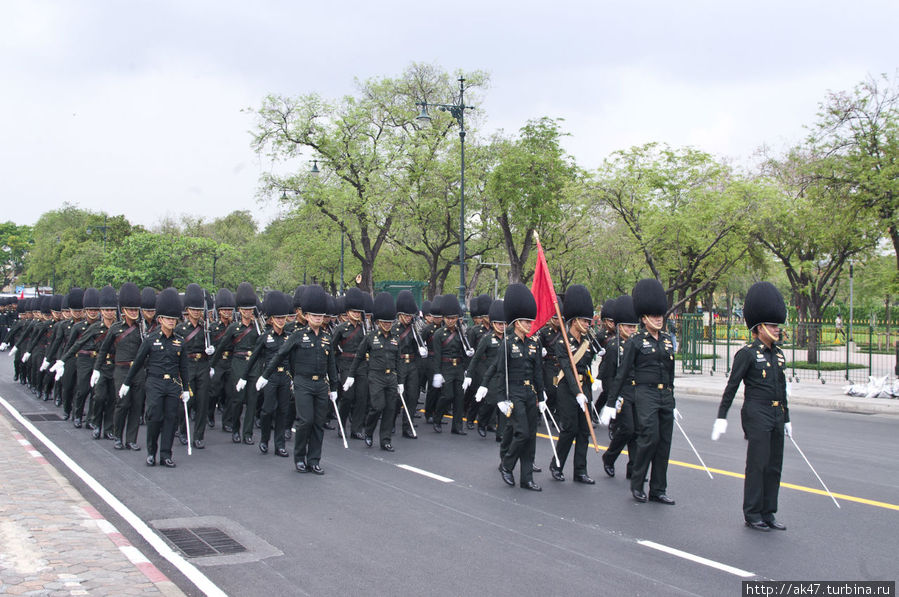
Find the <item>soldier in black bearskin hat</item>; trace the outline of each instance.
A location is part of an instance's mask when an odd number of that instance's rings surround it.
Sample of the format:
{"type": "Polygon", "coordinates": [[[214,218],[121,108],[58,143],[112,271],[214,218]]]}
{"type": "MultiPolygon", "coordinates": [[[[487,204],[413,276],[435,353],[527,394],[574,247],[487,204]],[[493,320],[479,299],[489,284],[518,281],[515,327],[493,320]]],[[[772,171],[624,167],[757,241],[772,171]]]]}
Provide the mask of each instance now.
{"type": "Polygon", "coordinates": [[[441,310],[445,325],[435,333],[432,340],[434,351],[434,374],[432,378],[432,387],[440,389],[440,396],[434,409],[433,418],[433,428],[435,432],[442,432],[443,416],[452,408],[453,415],[451,433],[458,435],[466,435],[463,426],[463,405],[464,393],[462,387],[466,361],[466,347],[462,340],[462,332],[458,323],[461,316],[461,309],[457,296],[445,294],[441,300],[441,310]]]}
{"type": "MultiPolygon", "coordinates": [[[[211,368],[212,377],[210,383],[208,410],[208,426],[214,429],[216,409],[223,413],[227,401],[226,385],[235,383],[231,377],[231,350],[223,352],[217,366],[211,368]]],[[[218,320],[209,322],[209,333],[212,346],[217,347],[226,331],[233,321],[236,304],[233,293],[226,288],[220,288],[216,295],[214,305],[218,320]]]]}
{"type": "Polygon", "coordinates": [[[228,326],[217,344],[210,363],[213,368],[230,356],[232,383],[226,385],[227,400],[222,421],[222,431],[232,433],[232,442],[253,445],[253,427],[258,393],[255,384],[262,364],[257,362],[252,369],[248,365],[257,341],[264,331],[255,319],[256,297],[255,289],[247,282],[243,282],[237,287],[235,299],[239,314],[239,319],[228,326]],[[241,427],[241,415],[244,421],[241,427]]]}
{"type": "MultiPolygon", "coordinates": [[[[260,421],[261,436],[259,446],[260,451],[264,454],[268,452],[272,429],[274,425],[275,455],[287,458],[289,454],[285,446],[286,437],[285,432],[288,427],[288,407],[290,399],[292,378],[285,365],[274,367],[262,392],[262,403],[260,421]]],[[[288,338],[285,327],[287,323],[287,315],[293,312],[291,298],[279,291],[269,291],[263,302],[263,310],[272,322],[264,334],[258,338],[248,365],[251,370],[257,361],[263,363],[263,369],[276,357],[278,351],[288,338]]]]}
{"type": "Polygon", "coordinates": [[[396,412],[402,419],[403,437],[412,439],[416,437],[407,417],[402,412],[403,405],[408,408],[410,415],[414,418],[418,402],[422,377],[427,355],[427,348],[415,327],[415,318],[419,310],[411,291],[403,290],[398,293],[396,303],[398,319],[394,327],[398,342],[400,357],[397,376],[397,384],[403,386],[404,392],[400,398],[402,404],[398,403],[396,412]]]}
{"type": "Polygon", "coordinates": [[[497,404],[503,416],[508,417],[505,434],[511,436],[507,449],[501,455],[499,470],[504,482],[511,486],[515,484],[513,473],[515,465],[519,463],[520,487],[534,491],[543,490],[533,480],[538,412],[546,407],[546,395],[544,389],[542,349],[537,340],[527,336],[536,314],[536,302],[530,290],[522,284],[516,283],[509,286],[506,291],[503,305],[507,325],[511,325],[513,333],[506,333],[495,363],[485,372],[485,379],[491,379],[494,374],[500,378],[501,401],[497,404]]]}
{"type": "MultiPolygon", "coordinates": [[[[337,358],[337,366],[341,377],[339,411],[344,430],[351,424],[351,438],[364,440],[365,419],[368,409],[368,399],[367,364],[363,362],[355,370],[355,383],[347,390],[342,389],[365,333],[366,325],[363,319],[365,306],[364,293],[359,289],[354,287],[347,290],[345,301],[348,320],[335,328],[333,336],[334,348],[337,358]]],[[[322,312],[326,310],[326,304],[322,312]]]]}
{"type": "MultiPolygon", "coordinates": [[[[107,360],[111,360],[114,364],[112,375],[114,387],[113,398],[118,393],[141,345],[140,321],[141,293],[137,286],[131,283],[124,283],[119,292],[119,306],[122,312],[122,320],[111,325],[101,345],[94,365],[96,373],[100,373],[107,360]]],[[[145,397],[145,375],[139,375],[133,380],[130,392],[126,397],[115,401],[113,420],[113,433],[116,438],[114,448],[119,450],[127,448],[136,451],[141,450],[136,440],[145,397]]]]}
{"type": "Polygon", "coordinates": [[[119,391],[120,398],[127,397],[132,383],[146,369],[147,433],[147,466],[155,466],[157,462],[157,448],[161,465],[173,469],[176,465],[172,457],[172,446],[177,422],[182,416],[182,402],[186,404],[190,398],[188,379],[189,369],[187,352],[183,347],[183,339],[175,333],[182,311],[181,300],[175,288],[167,288],[157,295],[156,313],[159,327],[145,338],[119,391]]]}
{"type": "Polygon", "coordinates": [[[613,397],[621,395],[623,385],[628,379],[634,388],[637,419],[637,454],[632,468],[631,489],[634,499],[640,502],[652,501],[672,506],[676,502],[667,495],[667,469],[676,410],[673,391],[675,352],[671,337],[662,330],[668,306],[664,289],[656,279],[645,279],[638,282],[632,291],[635,313],[644,325],[644,330],[634,335],[627,341],[618,371],[610,392],[613,397]],[[651,466],[649,496],[644,491],[644,479],[651,466]]]}
{"type": "Polygon", "coordinates": [[[101,354],[103,345],[109,335],[110,328],[115,325],[118,315],[118,298],[115,290],[112,286],[106,285],[100,291],[100,303],[101,319],[91,327],[98,328],[94,331],[98,336],[98,344],[94,359],[90,382],[93,392],[92,406],[90,412],[90,420],[93,426],[93,439],[104,437],[111,440],[115,440],[113,417],[116,400],[116,390],[113,377],[115,366],[114,359],[116,355],[105,353],[101,354]]]}
{"type": "MultiPolygon", "coordinates": [[[[634,400],[635,387],[632,373],[630,378],[625,380],[621,387],[621,394],[615,397],[610,393],[604,393],[605,400],[601,407],[600,424],[608,426],[613,418],[615,423],[610,444],[602,457],[605,472],[610,478],[615,476],[615,463],[623,448],[627,445],[629,455],[625,478],[632,479],[632,468],[636,455],[636,412],[634,400]]],[[[604,387],[611,387],[617,374],[619,364],[624,354],[624,346],[628,339],[637,331],[638,321],[633,304],[633,298],[629,295],[624,295],[603,305],[603,319],[609,319],[615,323],[616,334],[609,337],[606,347],[606,352],[599,369],[598,376],[604,387]]]]}
{"type": "MultiPolygon", "coordinates": [[[[99,308],[100,302],[99,290],[93,288],[89,288],[84,291],[82,301],[86,319],[76,324],[72,328],[66,350],[61,360],[68,366],[68,362],[74,359],[75,379],[75,392],[73,416],[75,428],[81,428],[85,402],[91,392],[90,379],[93,373],[93,366],[101,340],[99,336],[102,331],[100,327],[91,327],[98,321],[100,312],[99,308]]],[[[88,428],[92,430],[93,424],[88,422],[88,428]]]]}
{"type": "Polygon", "coordinates": [[[394,451],[392,444],[392,430],[395,420],[397,401],[405,388],[398,384],[397,372],[400,362],[399,341],[398,336],[392,328],[396,313],[396,306],[392,295],[384,291],[375,297],[372,309],[375,328],[366,334],[359,346],[343,386],[345,392],[354,385],[354,372],[363,361],[368,361],[369,409],[365,423],[365,445],[372,447],[374,430],[380,420],[379,440],[381,449],[390,452],[394,451]]]}
{"type": "Polygon", "coordinates": [[[286,366],[293,378],[297,417],[296,433],[294,439],[294,459],[297,472],[323,475],[324,471],[320,465],[325,420],[331,404],[336,404],[339,379],[336,366],[331,335],[322,326],[327,306],[327,294],[322,286],[312,285],[307,288],[303,295],[302,309],[308,325],[296,330],[281,347],[275,357],[270,360],[257,382],[257,389],[265,388],[269,378],[279,366],[286,366]]]}
{"type": "MultiPolygon", "coordinates": [[[[505,383],[505,379],[500,379],[494,372],[488,380],[486,373],[495,362],[504,338],[506,326],[503,299],[492,301],[489,308],[488,315],[491,332],[485,335],[478,344],[474,355],[469,366],[469,370],[479,362],[488,363],[481,378],[480,386],[475,393],[475,402],[479,407],[476,414],[478,435],[485,438],[490,425],[496,420],[495,427],[496,441],[500,443],[506,423],[506,416],[497,416],[497,405],[501,392],[500,385],[505,383]]],[[[472,374],[466,373],[467,379],[471,379],[472,374]]]]}
{"type": "Polygon", "coordinates": [[[469,361],[463,382],[465,413],[468,429],[473,429],[476,418],[481,405],[475,399],[476,389],[484,384],[481,378],[491,363],[483,359],[483,354],[476,362],[475,358],[476,350],[482,338],[488,335],[490,331],[488,314],[493,300],[487,293],[471,298],[469,311],[474,324],[465,331],[469,347],[475,351],[469,361]]]}
{"type": "Polygon", "coordinates": [[[568,344],[573,352],[577,375],[572,370],[565,339],[560,336],[550,348],[561,365],[562,378],[557,385],[557,408],[559,415],[560,432],[556,450],[558,461],[550,461],[550,471],[555,481],[564,481],[563,469],[573,441],[575,445],[573,468],[573,481],[593,485],[595,481],[588,475],[586,465],[589,440],[588,399],[583,390],[589,386],[588,373],[597,353],[588,332],[593,316],[593,305],[592,298],[587,288],[581,285],[572,285],[566,291],[563,301],[564,333],[568,332],[568,344]]]}
{"type": "MultiPolygon", "coordinates": [[[[184,297],[184,304],[188,318],[175,329],[175,333],[183,338],[183,348],[187,355],[189,363],[189,375],[188,380],[192,396],[188,409],[195,411],[192,438],[194,448],[201,449],[205,448],[205,434],[208,418],[207,414],[210,382],[210,356],[214,354],[214,347],[208,341],[205,325],[206,300],[204,290],[197,284],[192,283],[187,286],[184,297]]],[[[192,424],[187,420],[182,420],[179,426],[179,438],[182,444],[187,443],[186,425],[192,424]]]]}
{"type": "Polygon", "coordinates": [[[433,413],[440,395],[440,389],[434,387],[432,382],[433,376],[437,369],[435,362],[433,340],[435,333],[443,326],[443,317],[441,309],[441,300],[442,294],[434,297],[434,301],[424,301],[423,308],[426,324],[422,330],[421,336],[428,350],[428,355],[424,366],[426,391],[425,398],[425,414],[426,422],[433,424],[433,413]]]}
{"type": "Polygon", "coordinates": [[[731,371],[718,411],[718,417],[713,426],[712,439],[717,440],[727,429],[726,417],[740,383],[744,383],[744,402],[741,411],[742,428],[748,441],[744,483],[743,513],[746,526],[757,531],[786,530],[786,526],[776,520],[785,435],[790,436],[792,431],[787,400],[784,354],[777,344],[780,332],[779,326],[786,322],[786,308],[781,293],[770,282],[757,282],[747,292],[744,305],[744,317],[753,339],[735,354],[731,371]]]}
{"type": "Polygon", "coordinates": [[[72,331],[84,318],[83,303],[83,296],[84,292],[81,288],[72,287],[66,297],[66,303],[69,309],[70,319],[66,320],[55,344],[50,347],[55,362],[50,371],[55,373],[56,382],[61,386],[60,400],[64,411],[64,420],[68,420],[71,415],[75,393],[76,369],[73,356],[68,360],[64,360],[69,343],[73,341],[72,331]]]}

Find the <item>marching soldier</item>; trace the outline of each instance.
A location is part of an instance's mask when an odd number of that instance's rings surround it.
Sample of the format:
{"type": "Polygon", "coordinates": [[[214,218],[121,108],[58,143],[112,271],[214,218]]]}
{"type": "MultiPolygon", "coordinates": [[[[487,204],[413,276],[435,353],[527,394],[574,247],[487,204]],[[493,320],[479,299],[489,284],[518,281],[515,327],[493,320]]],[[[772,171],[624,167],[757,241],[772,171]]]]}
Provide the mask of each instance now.
{"type": "MultiPolygon", "coordinates": [[[[520,487],[534,491],[543,491],[533,480],[538,412],[546,408],[546,395],[544,390],[542,350],[537,340],[527,336],[536,314],[536,302],[529,289],[522,284],[516,283],[509,286],[506,291],[503,304],[506,323],[512,326],[512,334],[506,334],[495,362],[485,373],[485,379],[490,379],[496,374],[502,381],[500,388],[502,400],[497,404],[502,416],[508,417],[505,434],[512,438],[504,452],[501,445],[501,460],[499,468],[503,481],[513,487],[515,483],[513,472],[515,465],[519,463],[520,487]]],[[[478,389],[477,395],[485,396],[488,390],[483,386],[478,389]]]]}
{"type": "Polygon", "coordinates": [[[408,420],[402,413],[402,409],[405,405],[413,419],[417,408],[422,371],[427,355],[427,349],[415,328],[416,323],[414,319],[418,311],[412,292],[403,289],[397,296],[396,304],[398,321],[395,325],[395,331],[398,341],[400,359],[397,369],[397,383],[405,388],[403,394],[398,397],[400,402],[396,411],[402,419],[403,437],[412,439],[417,438],[408,420]]]}
{"type": "Polygon", "coordinates": [[[44,370],[45,357],[53,332],[55,320],[52,315],[52,304],[54,297],[44,295],[40,297],[39,306],[39,314],[40,320],[34,326],[28,344],[25,349],[23,359],[27,361],[31,371],[31,377],[33,388],[37,393],[38,399],[50,400],[48,384],[45,380],[44,370]],[[45,399],[45,389],[48,391],[45,399]]]}
{"type": "Polygon", "coordinates": [[[337,366],[340,373],[340,381],[341,393],[339,407],[340,416],[345,429],[351,424],[351,438],[364,440],[364,426],[368,403],[368,371],[366,362],[360,363],[355,370],[355,383],[346,391],[342,390],[359,347],[365,335],[364,310],[365,306],[364,293],[357,288],[348,288],[346,295],[346,304],[348,321],[337,326],[333,336],[333,349],[337,351],[337,366]]]}
{"type": "Polygon", "coordinates": [[[556,447],[558,461],[550,463],[550,471],[555,481],[565,481],[563,470],[573,441],[575,445],[573,468],[573,481],[591,485],[596,482],[587,474],[587,450],[589,442],[588,400],[583,389],[588,382],[588,374],[596,353],[588,333],[593,318],[593,303],[589,291],[583,285],[572,285],[566,291],[563,302],[565,323],[568,327],[568,344],[574,352],[572,356],[577,370],[576,375],[572,369],[567,347],[563,337],[559,338],[551,348],[561,366],[562,379],[558,382],[557,399],[560,427],[559,439],[556,447]]]}
{"type": "Polygon", "coordinates": [[[100,305],[101,319],[92,326],[95,330],[88,329],[97,335],[97,348],[90,380],[90,385],[93,390],[93,397],[90,417],[93,428],[93,439],[104,437],[111,440],[115,440],[113,420],[116,398],[113,375],[115,367],[114,360],[116,355],[106,352],[101,355],[102,348],[111,328],[116,322],[119,304],[115,289],[111,286],[104,286],[100,291],[100,305]]]}
{"type": "MultiPolygon", "coordinates": [[[[189,364],[188,371],[188,388],[192,395],[188,408],[195,411],[194,425],[192,438],[193,446],[198,449],[205,449],[205,433],[208,418],[207,414],[210,378],[210,358],[215,349],[209,342],[206,334],[205,321],[206,300],[203,289],[197,284],[192,283],[187,286],[184,297],[187,319],[176,327],[175,334],[183,338],[182,350],[186,353],[189,364]]],[[[190,420],[183,420],[179,426],[179,438],[182,444],[187,444],[186,425],[190,425],[190,420]]]]}
{"type": "MultiPolygon", "coordinates": [[[[554,346],[561,338],[562,328],[558,316],[553,314],[547,324],[540,329],[537,336],[541,346],[543,359],[543,372],[547,395],[547,405],[554,414],[556,411],[556,403],[557,387],[554,383],[561,371],[561,365],[555,353],[554,346]]],[[[562,297],[557,294],[557,299],[560,309],[564,306],[562,297]]]]}
{"type": "Polygon", "coordinates": [[[59,407],[62,403],[63,389],[62,384],[55,379],[55,369],[52,368],[61,353],[61,347],[64,347],[68,333],[73,323],[72,312],[68,305],[68,293],[61,295],[59,304],[60,318],[54,326],[50,342],[45,355],[45,363],[40,367],[43,369],[51,368],[46,375],[49,383],[52,383],[55,400],[55,406],[59,407]]]}
{"type": "Polygon", "coordinates": [[[442,432],[443,417],[451,407],[453,414],[451,434],[466,435],[462,425],[463,413],[463,391],[462,386],[466,360],[465,347],[461,338],[462,332],[458,325],[461,311],[458,299],[453,295],[444,295],[441,301],[441,309],[445,326],[434,334],[432,342],[434,349],[434,373],[431,384],[440,390],[440,396],[434,410],[433,427],[435,432],[442,432]]]}
{"type": "Polygon", "coordinates": [[[443,326],[443,318],[441,310],[441,295],[437,295],[432,302],[425,301],[422,305],[426,323],[421,335],[428,350],[428,354],[424,368],[426,376],[425,381],[426,387],[425,410],[426,422],[431,424],[435,422],[433,416],[435,407],[441,391],[433,386],[432,379],[438,368],[435,363],[435,356],[433,344],[434,334],[443,326]]]}
{"type": "Polygon", "coordinates": [[[156,311],[159,325],[143,342],[119,391],[119,396],[124,399],[128,394],[132,383],[146,370],[147,434],[147,466],[156,466],[157,449],[160,463],[167,468],[174,468],[176,464],[172,458],[172,448],[176,425],[181,416],[181,404],[189,402],[190,396],[188,381],[189,371],[187,352],[183,347],[183,339],[174,332],[181,315],[181,300],[175,288],[167,288],[157,295],[156,311]]]}
{"type": "Polygon", "coordinates": [[[397,401],[403,395],[404,387],[398,385],[397,375],[400,359],[399,342],[398,337],[392,328],[396,313],[396,306],[392,295],[382,291],[374,300],[372,306],[375,329],[366,334],[359,346],[343,386],[345,392],[354,385],[354,375],[356,370],[363,361],[368,361],[369,401],[370,405],[365,424],[365,445],[372,447],[374,430],[380,421],[379,441],[382,450],[393,452],[392,441],[392,430],[395,420],[397,401]]]}
{"type": "MultiPolygon", "coordinates": [[[[283,457],[290,456],[285,446],[285,433],[292,382],[291,374],[284,365],[278,365],[267,378],[268,382],[262,390],[261,425],[261,434],[259,446],[260,452],[266,455],[274,421],[275,455],[283,457]]],[[[286,317],[291,311],[291,303],[286,295],[278,291],[270,291],[263,300],[263,310],[270,319],[272,323],[258,339],[247,366],[249,370],[253,369],[257,361],[263,363],[265,368],[273,360],[288,337],[285,331],[286,317]]]]}
{"type": "MultiPolygon", "coordinates": [[[[50,371],[55,373],[55,381],[61,385],[61,398],[65,421],[71,417],[76,391],[76,383],[77,379],[75,361],[75,357],[66,357],[67,351],[74,334],[79,334],[75,330],[84,319],[83,300],[84,291],[78,287],[72,287],[67,296],[67,304],[70,310],[71,318],[61,331],[61,336],[57,338],[58,344],[51,349],[56,360],[50,371]]],[[[79,331],[83,332],[86,326],[79,331]]]]}
{"type": "Polygon", "coordinates": [[[321,286],[313,285],[304,291],[302,308],[308,324],[294,332],[281,347],[276,355],[268,364],[257,382],[258,389],[264,388],[271,374],[286,361],[293,377],[298,419],[294,443],[294,459],[297,472],[302,473],[311,472],[321,476],[325,473],[320,464],[325,419],[329,408],[329,400],[336,405],[339,379],[335,361],[332,339],[329,333],[322,328],[324,314],[327,308],[327,294],[321,286]]]}
{"type": "MultiPolygon", "coordinates": [[[[604,401],[601,408],[600,423],[607,426],[613,418],[616,422],[610,444],[602,457],[604,471],[610,478],[615,476],[615,463],[623,448],[627,445],[629,457],[626,472],[626,479],[632,479],[632,466],[637,452],[636,443],[637,416],[634,399],[635,387],[632,373],[621,386],[621,395],[617,396],[605,391],[600,396],[604,401]]],[[[603,304],[603,319],[612,319],[616,325],[617,334],[610,337],[606,345],[606,353],[601,363],[598,375],[604,388],[611,388],[624,354],[624,347],[627,340],[637,331],[638,323],[631,295],[623,295],[610,304],[603,304]]]]}
{"type": "MultiPolygon", "coordinates": [[[[226,402],[226,384],[231,383],[231,367],[230,350],[222,354],[217,367],[210,370],[213,372],[210,384],[208,408],[208,428],[215,428],[215,413],[217,409],[223,412],[226,402]]],[[[226,288],[222,288],[217,292],[214,302],[214,306],[217,316],[217,320],[208,322],[211,346],[216,347],[233,320],[235,304],[234,295],[226,288]]]]}
{"type": "MultiPolygon", "coordinates": [[[[492,299],[489,295],[483,294],[470,299],[470,314],[474,324],[465,331],[469,347],[476,350],[482,338],[490,332],[488,315],[492,299]]],[[[480,379],[490,363],[482,360],[473,367],[469,367],[470,372],[473,376],[472,381],[467,385],[463,382],[465,416],[467,420],[467,429],[473,429],[477,414],[480,409],[480,405],[474,398],[476,388],[484,385],[480,379]]],[[[474,357],[473,353],[470,365],[474,357]]]]}
{"type": "MultiPolygon", "coordinates": [[[[501,441],[506,422],[506,417],[497,415],[497,404],[502,391],[499,384],[504,384],[505,380],[498,377],[495,372],[488,380],[485,375],[487,370],[495,363],[504,338],[506,326],[503,299],[491,301],[488,314],[491,331],[482,337],[468,368],[470,372],[479,362],[487,365],[481,377],[479,387],[487,387],[487,393],[479,398],[476,391],[475,400],[479,407],[476,416],[478,434],[485,439],[491,421],[496,417],[495,431],[497,443],[501,441]]],[[[472,373],[467,372],[463,385],[470,384],[473,380],[472,373]]]]}
{"type": "Polygon", "coordinates": [[[122,320],[111,325],[99,349],[94,365],[94,377],[100,379],[94,392],[104,392],[101,385],[107,384],[106,378],[101,373],[107,360],[113,362],[112,378],[114,405],[113,421],[114,449],[121,450],[127,448],[136,451],[141,450],[136,440],[145,397],[145,375],[136,375],[132,382],[128,396],[115,400],[142,343],[142,337],[140,331],[140,317],[141,294],[137,286],[132,283],[124,283],[119,292],[119,306],[122,312],[122,320]]]}
{"type": "Polygon", "coordinates": [[[264,331],[255,319],[256,294],[252,286],[246,282],[242,282],[237,289],[235,297],[240,319],[229,325],[216,347],[210,363],[213,368],[230,353],[231,361],[231,377],[238,382],[226,384],[226,390],[228,397],[222,424],[222,431],[232,433],[232,442],[253,445],[253,427],[258,393],[255,384],[260,366],[258,363],[251,369],[248,365],[258,338],[264,331]],[[243,415],[243,424],[241,427],[241,415],[243,415]]]}
{"type": "MultiPolygon", "coordinates": [[[[102,329],[98,327],[91,328],[99,319],[99,291],[94,288],[89,288],[84,291],[82,302],[86,319],[75,324],[72,328],[66,350],[61,361],[66,363],[74,359],[75,384],[75,393],[73,410],[74,428],[81,428],[83,423],[84,405],[91,391],[90,380],[93,373],[93,365],[101,340],[97,341],[102,329]]],[[[89,422],[88,429],[93,429],[93,424],[89,422]]]]}
{"type": "Polygon", "coordinates": [[[786,530],[786,526],[776,520],[783,455],[784,437],[792,434],[787,398],[784,355],[778,344],[780,327],[786,321],[786,310],[782,295],[772,283],[759,282],[752,285],[745,296],[744,317],[752,336],[752,341],[735,353],[733,364],[713,428],[712,439],[717,440],[727,429],[726,417],[740,383],[744,383],[744,399],[741,414],[742,427],[748,441],[744,483],[743,513],[746,526],[757,531],[786,530]]]}
{"type": "Polygon", "coordinates": [[[672,506],[676,502],[667,495],[667,471],[674,421],[676,413],[673,389],[675,352],[671,338],[663,329],[665,315],[668,307],[665,291],[656,279],[644,279],[637,283],[632,292],[635,312],[645,327],[644,331],[636,334],[627,341],[618,372],[611,389],[612,396],[620,396],[625,380],[632,379],[637,420],[637,452],[632,469],[631,490],[634,499],[639,502],[653,501],[672,506]],[[644,480],[651,464],[649,496],[644,491],[644,480]]]}

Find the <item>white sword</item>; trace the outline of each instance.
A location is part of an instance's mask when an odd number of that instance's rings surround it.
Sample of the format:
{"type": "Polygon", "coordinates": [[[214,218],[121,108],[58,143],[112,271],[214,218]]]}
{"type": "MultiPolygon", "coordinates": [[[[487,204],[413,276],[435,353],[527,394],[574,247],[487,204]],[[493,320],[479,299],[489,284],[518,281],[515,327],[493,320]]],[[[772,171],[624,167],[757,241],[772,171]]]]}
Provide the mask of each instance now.
{"type": "Polygon", "coordinates": [[[829,496],[833,501],[837,508],[841,508],[839,504],[833,495],[827,487],[812,465],[791,435],[789,436],[791,441],[812,471],[825,490],[829,496]]]}
{"type": "Polygon", "coordinates": [[[692,449],[705,470],[710,478],[710,479],[714,479],[711,473],[691,441],[678,421],[676,417],[674,417],[674,421],[677,426],[692,449]]]}
{"type": "Polygon", "coordinates": [[[400,397],[402,406],[408,420],[413,437],[417,437],[412,418],[404,398],[404,392],[398,392],[400,397]]]}

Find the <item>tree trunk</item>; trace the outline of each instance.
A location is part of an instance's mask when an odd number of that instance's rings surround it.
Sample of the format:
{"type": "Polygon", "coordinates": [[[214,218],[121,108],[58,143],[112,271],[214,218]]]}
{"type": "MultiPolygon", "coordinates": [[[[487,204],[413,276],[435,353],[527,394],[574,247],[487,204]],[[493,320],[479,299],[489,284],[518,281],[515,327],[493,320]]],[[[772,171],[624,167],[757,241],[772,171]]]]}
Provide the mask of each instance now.
{"type": "Polygon", "coordinates": [[[821,323],[819,306],[812,301],[808,301],[808,312],[807,337],[808,341],[807,360],[808,364],[814,364],[818,363],[818,348],[821,337],[821,323]]]}

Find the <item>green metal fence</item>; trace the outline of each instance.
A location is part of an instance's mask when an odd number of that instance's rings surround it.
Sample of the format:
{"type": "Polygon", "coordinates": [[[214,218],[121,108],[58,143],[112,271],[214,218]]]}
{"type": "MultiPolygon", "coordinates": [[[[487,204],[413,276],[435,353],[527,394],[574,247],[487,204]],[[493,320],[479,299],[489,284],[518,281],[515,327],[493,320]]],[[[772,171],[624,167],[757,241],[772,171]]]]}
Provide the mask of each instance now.
{"type": "MultiPolygon", "coordinates": [[[[790,320],[782,328],[783,336],[781,346],[787,359],[788,376],[791,381],[812,380],[824,383],[839,383],[844,384],[867,381],[868,376],[898,378],[897,359],[899,352],[899,325],[895,322],[878,322],[872,318],[867,320],[844,321],[824,320],[790,320]]],[[[735,351],[751,340],[750,334],[741,318],[701,313],[688,313],[670,317],[669,330],[676,335],[678,345],[679,373],[696,374],[729,374],[735,351]]]]}

